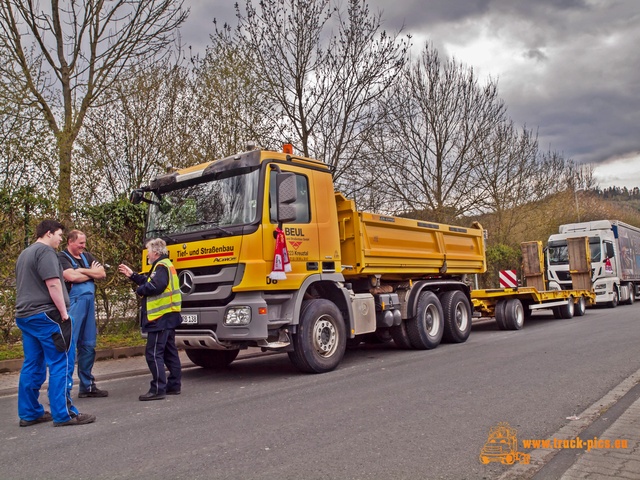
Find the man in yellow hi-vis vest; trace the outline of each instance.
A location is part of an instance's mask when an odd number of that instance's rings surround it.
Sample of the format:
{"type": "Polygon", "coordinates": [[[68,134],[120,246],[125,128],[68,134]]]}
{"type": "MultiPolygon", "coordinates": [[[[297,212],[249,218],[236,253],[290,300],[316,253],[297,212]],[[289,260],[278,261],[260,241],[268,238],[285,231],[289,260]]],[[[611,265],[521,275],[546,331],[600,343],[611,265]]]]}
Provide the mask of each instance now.
{"type": "Polygon", "coordinates": [[[135,293],[145,298],[141,310],[141,330],[147,334],[146,358],[152,377],[149,391],[139,396],[139,400],[143,401],[164,399],[166,395],[178,395],[181,391],[181,366],[177,348],[175,344],[175,329],[181,324],[181,293],[179,289],[177,274],[175,268],[169,259],[165,241],[159,238],[148,241],[146,245],[148,262],[153,266],[147,276],[132,272],[131,268],[123,264],[119,264],[119,271],[139,285],[135,293]],[[169,371],[169,378],[166,377],[165,364],[169,371]]]}

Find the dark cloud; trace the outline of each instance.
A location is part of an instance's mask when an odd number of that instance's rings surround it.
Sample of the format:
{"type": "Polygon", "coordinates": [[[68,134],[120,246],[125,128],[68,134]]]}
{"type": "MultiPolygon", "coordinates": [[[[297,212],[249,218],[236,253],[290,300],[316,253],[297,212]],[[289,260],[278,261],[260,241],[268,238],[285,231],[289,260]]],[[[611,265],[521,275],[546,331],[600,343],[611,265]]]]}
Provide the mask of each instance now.
{"type": "MultiPolygon", "coordinates": [[[[538,130],[541,148],[555,150],[579,162],[593,163],[596,167],[621,158],[640,163],[640,52],[640,27],[640,1],[631,0],[369,0],[371,11],[382,10],[385,29],[392,31],[400,29],[414,36],[414,49],[419,51],[427,40],[432,42],[443,56],[452,55],[486,77],[497,78],[501,95],[508,107],[509,114],[516,123],[538,130]]],[[[203,51],[213,30],[213,18],[235,24],[235,0],[187,0],[191,15],[182,33],[183,41],[203,51]]],[[[640,178],[636,178],[632,186],[640,185],[640,178]]]]}

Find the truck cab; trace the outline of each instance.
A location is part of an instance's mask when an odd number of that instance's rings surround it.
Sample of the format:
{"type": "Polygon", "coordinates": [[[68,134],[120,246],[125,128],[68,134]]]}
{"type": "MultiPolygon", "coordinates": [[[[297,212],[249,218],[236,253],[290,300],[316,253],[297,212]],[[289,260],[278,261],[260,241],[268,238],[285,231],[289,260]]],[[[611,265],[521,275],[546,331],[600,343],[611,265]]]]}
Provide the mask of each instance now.
{"type": "Polygon", "coordinates": [[[569,268],[567,239],[587,236],[589,241],[591,261],[592,280],[596,297],[596,304],[614,307],[621,303],[633,303],[637,287],[633,278],[626,278],[627,274],[621,261],[623,256],[620,240],[620,228],[624,229],[625,233],[630,232],[625,225],[614,221],[603,220],[561,225],[558,233],[550,236],[547,244],[546,257],[549,289],[567,290],[572,288],[571,275],[569,268]]]}

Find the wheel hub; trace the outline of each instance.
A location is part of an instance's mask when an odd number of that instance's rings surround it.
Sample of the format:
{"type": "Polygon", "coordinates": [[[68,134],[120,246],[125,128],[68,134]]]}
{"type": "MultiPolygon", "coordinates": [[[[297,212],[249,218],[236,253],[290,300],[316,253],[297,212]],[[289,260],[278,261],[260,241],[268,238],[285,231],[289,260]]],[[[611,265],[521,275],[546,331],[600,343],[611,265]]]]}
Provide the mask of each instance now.
{"type": "Polygon", "coordinates": [[[323,318],[319,318],[315,325],[314,334],[314,341],[317,351],[325,356],[330,354],[336,349],[337,334],[336,329],[332,322],[323,318]]]}

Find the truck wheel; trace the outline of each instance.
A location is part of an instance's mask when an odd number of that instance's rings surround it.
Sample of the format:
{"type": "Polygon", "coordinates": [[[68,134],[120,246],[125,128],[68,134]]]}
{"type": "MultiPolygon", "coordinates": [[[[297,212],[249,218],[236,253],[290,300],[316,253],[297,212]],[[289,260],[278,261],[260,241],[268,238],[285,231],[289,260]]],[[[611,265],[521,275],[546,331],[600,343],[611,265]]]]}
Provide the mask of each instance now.
{"type": "Polygon", "coordinates": [[[389,330],[394,342],[398,348],[405,349],[411,349],[413,348],[408,334],[405,320],[400,325],[396,326],[392,326],[389,330]]]}
{"type": "Polygon", "coordinates": [[[472,318],[471,307],[467,296],[462,292],[458,290],[444,292],[440,298],[444,315],[444,329],[443,338],[448,341],[454,343],[462,343],[467,340],[471,332],[472,318]]]}
{"type": "Polygon", "coordinates": [[[525,314],[523,305],[519,299],[510,299],[506,301],[504,309],[504,324],[507,330],[518,330],[523,328],[524,324],[525,314]]]}
{"type": "Polygon", "coordinates": [[[185,352],[188,358],[196,365],[209,370],[221,370],[227,367],[235,360],[239,353],[239,349],[233,350],[219,350],[197,349],[185,349],[185,352]]]}
{"type": "Polygon", "coordinates": [[[441,304],[437,296],[432,292],[427,291],[420,294],[417,307],[416,315],[412,318],[407,320],[407,332],[412,346],[416,349],[432,349],[438,346],[442,339],[444,329],[443,326],[443,312],[441,304]]]}
{"type": "Polygon", "coordinates": [[[627,305],[633,305],[633,304],[635,300],[635,287],[633,283],[628,283],[627,286],[628,286],[629,294],[629,298],[626,302],[627,305]]]}
{"type": "Polygon", "coordinates": [[[559,306],[554,308],[554,315],[556,318],[569,319],[574,316],[574,300],[572,296],[570,296],[567,301],[566,305],[559,306]]]}
{"type": "Polygon", "coordinates": [[[613,299],[609,302],[608,302],[607,306],[610,308],[615,308],[618,306],[619,300],[619,296],[617,288],[614,287],[613,295],[613,299]]]}
{"type": "Polygon", "coordinates": [[[574,307],[574,316],[581,316],[585,315],[586,311],[586,302],[585,297],[581,296],[580,296],[574,307]]]}
{"type": "Polygon", "coordinates": [[[500,300],[496,303],[495,310],[495,319],[499,329],[502,330],[507,330],[505,309],[507,301],[505,300],[500,300]]]}
{"type": "Polygon", "coordinates": [[[293,335],[292,341],[294,348],[294,352],[288,352],[289,357],[295,367],[304,372],[311,373],[323,373],[335,369],[343,358],[346,348],[346,329],[342,314],[336,305],[327,299],[313,299],[303,302],[297,333],[293,335]]]}

